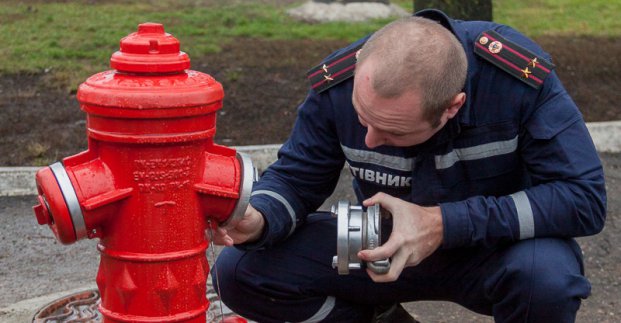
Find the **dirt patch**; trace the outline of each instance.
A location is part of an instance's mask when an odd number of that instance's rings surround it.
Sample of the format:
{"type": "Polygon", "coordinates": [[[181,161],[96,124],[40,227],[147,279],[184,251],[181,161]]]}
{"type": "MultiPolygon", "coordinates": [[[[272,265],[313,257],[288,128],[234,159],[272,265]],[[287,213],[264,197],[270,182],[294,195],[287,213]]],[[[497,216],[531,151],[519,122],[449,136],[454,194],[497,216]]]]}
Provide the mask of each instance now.
{"type": "Polygon", "coordinates": [[[598,121],[621,120],[621,105],[619,104],[621,97],[621,44],[621,38],[585,37],[543,37],[537,40],[540,45],[552,55],[559,76],[568,91],[581,110],[587,122],[598,121]]]}
{"type": "MultiPolygon", "coordinates": [[[[345,45],[343,41],[270,41],[251,39],[241,39],[223,47],[222,53],[192,59],[192,68],[212,75],[223,84],[225,91],[224,107],[219,113],[216,139],[219,143],[230,145],[269,144],[282,142],[287,136],[295,118],[297,104],[304,98],[307,88],[305,77],[306,70],[334,50],[345,45]]],[[[85,116],[80,109],[74,93],[68,93],[60,86],[50,83],[50,74],[0,75],[0,110],[3,116],[0,120],[0,166],[45,165],[86,149],[85,116]]]]}
{"type": "MultiPolygon", "coordinates": [[[[224,46],[220,53],[199,57],[191,56],[193,69],[210,74],[223,84],[225,91],[224,109],[219,113],[216,142],[227,145],[246,145],[282,143],[289,133],[296,115],[296,107],[304,97],[308,87],[305,77],[305,72],[332,51],[345,45],[344,41],[281,41],[249,39],[239,39],[224,46]]],[[[0,75],[0,82],[0,166],[35,165],[45,165],[85,149],[86,145],[84,113],[80,111],[75,96],[52,82],[49,73],[26,75],[0,75]]],[[[537,41],[554,56],[559,75],[569,92],[580,107],[587,121],[621,120],[621,90],[621,43],[620,39],[585,37],[545,37],[537,41]]]]}

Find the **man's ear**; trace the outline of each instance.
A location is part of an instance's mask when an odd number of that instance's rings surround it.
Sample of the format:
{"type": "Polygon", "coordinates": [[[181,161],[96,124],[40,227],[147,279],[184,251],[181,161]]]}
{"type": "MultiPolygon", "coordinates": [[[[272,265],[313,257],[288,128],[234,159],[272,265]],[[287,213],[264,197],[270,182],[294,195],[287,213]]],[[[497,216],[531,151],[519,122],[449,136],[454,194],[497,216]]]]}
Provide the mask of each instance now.
{"type": "Polygon", "coordinates": [[[463,92],[459,92],[461,93],[456,94],[452,100],[451,101],[449,106],[445,111],[444,113],[446,118],[449,119],[453,118],[458,112],[460,108],[464,105],[466,98],[466,94],[463,92]]]}

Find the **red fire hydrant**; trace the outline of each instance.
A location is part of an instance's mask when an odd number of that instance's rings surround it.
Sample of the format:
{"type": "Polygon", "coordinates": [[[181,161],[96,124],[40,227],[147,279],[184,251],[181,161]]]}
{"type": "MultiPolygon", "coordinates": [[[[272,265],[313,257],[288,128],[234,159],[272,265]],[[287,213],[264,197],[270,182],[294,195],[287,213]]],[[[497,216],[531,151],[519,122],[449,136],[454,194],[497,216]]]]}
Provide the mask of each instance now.
{"type": "Polygon", "coordinates": [[[93,75],[80,85],[77,95],[81,108],[87,115],[88,150],[39,170],[36,176],[39,203],[34,209],[39,224],[50,226],[58,240],[67,245],[83,238],[99,238],[100,264],[96,280],[102,300],[99,309],[106,322],[205,322],[209,302],[206,297],[206,280],[210,269],[205,254],[209,241],[206,232],[207,227],[239,220],[247,207],[254,175],[251,160],[232,149],[214,144],[217,111],[222,108],[223,90],[221,84],[207,74],[190,70],[190,60],[187,54],[180,51],[179,41],[164,31],[162,24],[147,23],[139,25],[138,31],[120,40],[120,50],[111,56],[111,70],[93,75]]]}

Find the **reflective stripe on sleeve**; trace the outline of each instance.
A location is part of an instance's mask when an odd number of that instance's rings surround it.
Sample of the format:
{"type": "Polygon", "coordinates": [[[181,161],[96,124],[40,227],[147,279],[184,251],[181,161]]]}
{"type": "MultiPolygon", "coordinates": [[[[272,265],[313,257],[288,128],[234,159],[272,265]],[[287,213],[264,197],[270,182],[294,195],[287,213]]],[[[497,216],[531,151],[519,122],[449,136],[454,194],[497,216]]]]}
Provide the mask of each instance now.
{"type": "Polygon", "coordinates": [[[452,166],[458,161],[473,160],[481,159],[506,154],[513,152],[518,148],[518,135],[514,138],[509,140],[503,141],[492,142],[475,146],[455,149],[444,155],[435,155],[435,161],[436,169],[440,170],[448,168],[452,166]]]}
{"type": "Polygon", "coordinates": [[[530,202],[527,195],[524,191],[521,191],[510,195],[515,205],[517,211],[519,226],[519,240],[533,238],[535,234],[534,221],[534,217],[530,202]]]}
{"type": "Polygon", "coordinates": [[[257,190],[252,193],[251,196],[254,196],[263,194],[272,197],[280,202],[284,205],[288,212],[290,216],[292,221],[292,225],[287,237],[291,235],[294,231],[296,227],[296,216],[294,211],[292,207],[288,201],[281,195],[275,192],[266,190],[257,190]]]}
{"type": "Polygon", "coordinates": [[[347,159],[351,160],[351,161],[378,165],[384,167],[401,171],[411,171],[414,160],[414,158],[408,158],[402,157],[383,154],[374,151],[360,150],[351,148],[341,145],[343,153],[344,153],[347,159]]]}
{"type": "Polygon", "coordinates": [[[308,323],[320,322],[322,321],[327,317],[334,307],[335,305],[335,298],[332,296],[328,296],[323,304],[319,310],[310,318],[301,322],[308,323]]]}

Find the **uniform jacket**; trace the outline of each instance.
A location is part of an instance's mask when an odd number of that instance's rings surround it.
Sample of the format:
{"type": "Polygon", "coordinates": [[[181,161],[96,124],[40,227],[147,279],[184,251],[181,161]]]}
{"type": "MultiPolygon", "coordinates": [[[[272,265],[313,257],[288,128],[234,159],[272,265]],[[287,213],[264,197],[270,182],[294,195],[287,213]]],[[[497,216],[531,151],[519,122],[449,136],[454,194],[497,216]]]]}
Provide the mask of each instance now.
{"type": "MultiPolygon", "coordinates": [[[[545,59],[551,59],[539,46],[512,28],[491,22],[453,20],[437,10],[426,10],[416,14],[436,20],[455,34],[465,49],[469,65],[465,88],[466,102],[457,115],[427,142],[411,147],[396,147],[382,146],[372,149],[366,147],[364,141],[366,130],[359,122],[351,101],[353,76],[320,93],[312,88],[298,110],[298,116],[290,137],[280,149],[277,161],[267,169],[254,187],[250,202],[266,219],[265,231],[259,241],[246,247],[253,248],[272,245],[291,235],[305,220],[307,215],[316,210],[333,191],[342,168],[346,164],[354,178],[353,187],[360,201],[380,191],[423,206],[439,205],[442,211],[444,230],[443,248],[464,247],[478,245],[492,246],[501,243],[536,237],[571,237],[594,234],[602,230],[606,213],[606,196],[602,166],[579,110],[562,85],[555,72],[551,71],[538,89],[474,53],[478,37],[483,32],[493,30],[503,37],[545,59]]],[[[335,53],[326,59],[358,46],[368,38],[364,38],[335,53]]]]}

